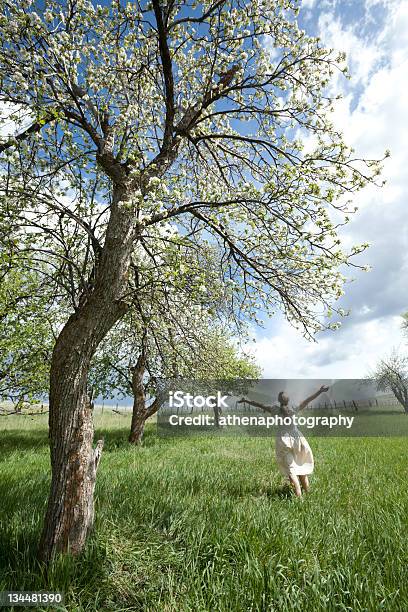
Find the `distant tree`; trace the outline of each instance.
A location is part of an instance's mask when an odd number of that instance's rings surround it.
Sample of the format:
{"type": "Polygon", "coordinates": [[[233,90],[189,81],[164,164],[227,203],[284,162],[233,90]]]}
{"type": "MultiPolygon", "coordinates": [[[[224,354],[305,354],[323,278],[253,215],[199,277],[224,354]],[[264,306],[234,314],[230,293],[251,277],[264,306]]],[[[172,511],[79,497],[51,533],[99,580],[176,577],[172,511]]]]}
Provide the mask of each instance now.
{"type": "Polygon", "coordinates": [[[408,338],[408,312],[407,312],[402,315],[403,322],[402,320],[402,327],[403,331],[407,338],[408,338]]]}
{"type": "Polygon", "coordinates": [[[377,389],[381,391],[391,391],[403,408],[406,414],[408,414],[408,357],[403,355],[399,354],[394,350],[389,357],[381,360],[377,365],[375,369],[368,377],[377,383],[377,389]]]}
{"type": "Polygon", "coordinates": [[[328,85],[334,71],[345,71],[343,56],[337,56],[300,30],[297,23],[298,3],[294,0],[236,0],[199,4],[183,1],[95,4],[85,0],[9,0],[0,1],[0,97],[17,129],[0,143],[2,158],[0,199],[2,220],[8,224],[11,242],[17,234],[26,237],[23,252],[53,259],[45,271],[70,298],[72,311],[61,330],[52,354],[49,397],[52,480],[40,547],[41,558],[47,561],[59,551],[81,552],[94,519],[93,495],[102,442],[93,449],[93,420],[87,385],[91,359],[110,330],[130,310],[134,296],[144,284],[142,258],[134,258],[136,244],[159,267],[158,246],[164,239],[157,229],[165,223],[178,224],[184,241],[197,246],[212,239],[224,249],[222,268],[225,280],[237,283],[236,310],[243,317],[255,317],[260,308],[270,315],[280,308],[288,319],[308,336],[330,323],[323,316],[341,294],[344,278],[338,268],[352,264],[362,245],[343,252],[337,230],[355,209],[346,199],[380,173],[378,161],[360,159],[345,143],[329,118],[333,103],[328,85]],[[304,150],[302,138],[311,136],[314,150],[304,150]]]}
{"type": "Polygon", "coordinates": [[[166,398],[160,392],[160,385],[165,379],[212,380],[216,379],[229,380],[258,378],[260,371],[252,357],[239,352],[232,341],[230,329],[221,326],[204,308],[197,307],[177,296],[160,308],[157,301],[152,302],[153,318],[141,320],[137,313],[133,310],[110,332],[101,345],[93,361],[90,377],[91,384],[97,394],[106,397],[133,396],[133,407],[129,441],[137,445],[141,442],[146,420],[157,412],[166,398]]]}
{"type": "Polygon", "coordinates": [[[55,320],[54,313],[50,311],[46,296],[42,291],[40,279],[33,273],[23,273],[11,267],[3,261],[0,268],[0,398],[14,402],[16,411],[20,411],[24,403],[38,400],[48,393],[51,354],[55,340],[54,332],[55,320]]]}

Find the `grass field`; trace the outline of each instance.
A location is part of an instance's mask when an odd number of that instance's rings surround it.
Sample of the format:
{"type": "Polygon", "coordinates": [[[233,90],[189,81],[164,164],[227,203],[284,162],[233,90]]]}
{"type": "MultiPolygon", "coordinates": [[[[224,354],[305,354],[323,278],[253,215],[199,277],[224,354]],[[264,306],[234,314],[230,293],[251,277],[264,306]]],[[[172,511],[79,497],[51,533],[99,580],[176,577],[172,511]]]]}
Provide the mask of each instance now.
{"type": "Polygon", "coordinates": [[[66,592],[66,611],[224,612],[231,611],[404,611],[408,610],[408,449],[407,438],[312,439],[316,463],[312,492],[302,500],[295,499],[284,485],[275,465],[272,439],[242,437],[158,438],[154,425],[149,426],[143,448],[133,448],[126,442],[128,418],[108,413],[96,416],[97,432],[105,435],[105,447],[97,481],[95,530],[84,555],[79,559],[65,558],[57,560],[46,575],[34,558],[48,491],[49,475],[46,417],[8,416],[0,421],[0,590],[60,590],[66,592]]]}

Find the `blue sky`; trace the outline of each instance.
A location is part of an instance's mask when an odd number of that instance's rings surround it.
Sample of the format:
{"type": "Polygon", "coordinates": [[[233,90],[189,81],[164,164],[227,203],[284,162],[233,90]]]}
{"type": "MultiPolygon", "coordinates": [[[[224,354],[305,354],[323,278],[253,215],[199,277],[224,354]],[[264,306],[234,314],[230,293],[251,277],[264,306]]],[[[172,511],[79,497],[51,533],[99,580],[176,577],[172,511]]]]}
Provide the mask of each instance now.
{"type": "Polygon", "coordinates": [[[408,98],[406,85],[408,72],[408,2],[400,0],[303,0],[300,18],[302,27],[313,35],[319,35],[326,46],[345,52],[352,79],[336,78],[333,84],[333,93],[343,93],[343,99],[337,104],[334,116],[335,123],[344,130],[346,140],[362,156],[380,158],[387,148],[392,152],[385,165],[383,177],[388,183],[381,189],[369,188],[354,197],[359,210],[345,230],[343,237],[347,245],[368,241],[371,246],[359,259],[372,267],[371,272],[348,271],[349,279],[341,306],[351,309],[340,330],[319,334],[316,343],[308,342],[281,317],[277,316],[266,323],[265,328],[256,330],[256,344],[251,347],[263,369],[265,377],[294,377],[352,378],[365,376],[378,359],[390,353],[393,347],[406,350],[408,344],[401,331],[401,313],[408,310],[408,217],[407,213],[408,179],[408,98]]]}

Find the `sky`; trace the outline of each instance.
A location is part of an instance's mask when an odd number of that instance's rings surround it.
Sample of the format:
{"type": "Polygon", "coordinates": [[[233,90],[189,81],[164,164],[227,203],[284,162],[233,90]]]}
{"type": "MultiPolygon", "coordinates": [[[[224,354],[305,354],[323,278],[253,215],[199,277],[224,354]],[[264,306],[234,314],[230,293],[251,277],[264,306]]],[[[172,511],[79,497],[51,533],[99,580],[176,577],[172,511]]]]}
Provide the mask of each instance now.
{"type": "Polygon", "coordinates": [[[265,327],[255,330],[256,343],[248,346],[263,369],[263,377],[271,378],[357,378],[366,376],[379,360],[395,349],[406,352],[408,341],[401,332],[401,313],[408,311],[408,216],[407,212],[408,174],[408,0],[303,0],[299,23],[309,34],[319,36],[327,47],[346,52],[351,81],[339,76],[333,83],[333,92],[343,94],[343,99],[337,103],[333,119],[344,132],[346,140],[361,157],[381,158],[387,148],[392,156],[385,162],[383,177],[387,182],[383,188],[368,187],[353,198],[359,209],[344,232],[344,245],[370,242],[370,248],[360,256],[359,262],[370,265],[371,272],[349,271],[344,297],[339,305],[351,311],[339,330],[323,332],[312,342],[306,340],[281,317],[277,316],[266,322],[265,327]]]}

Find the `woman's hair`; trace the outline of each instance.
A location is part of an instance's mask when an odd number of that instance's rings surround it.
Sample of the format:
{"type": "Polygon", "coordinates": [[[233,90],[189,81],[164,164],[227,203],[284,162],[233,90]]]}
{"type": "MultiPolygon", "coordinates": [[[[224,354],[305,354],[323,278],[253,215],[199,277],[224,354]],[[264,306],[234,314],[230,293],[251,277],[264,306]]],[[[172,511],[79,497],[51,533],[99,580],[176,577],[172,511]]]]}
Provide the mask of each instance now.
{"type": "Polygon", "coordinates": [[[279,403],[287,405],[289,401],[289,398],[284,391],[280,391],[278,395],[278,399],[279,403]]]}

